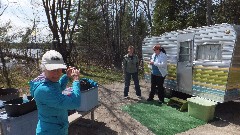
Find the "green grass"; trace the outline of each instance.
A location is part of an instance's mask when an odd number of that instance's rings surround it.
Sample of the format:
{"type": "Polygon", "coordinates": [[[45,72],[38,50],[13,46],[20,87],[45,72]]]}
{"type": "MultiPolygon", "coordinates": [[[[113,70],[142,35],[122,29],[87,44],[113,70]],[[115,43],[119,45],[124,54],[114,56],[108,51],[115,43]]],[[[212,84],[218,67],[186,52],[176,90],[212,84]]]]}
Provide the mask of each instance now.
{"type": "Polygon", "coordinates": [[[121,71],[116,71],[112,69],[107,69],[95,66],[91,66],[87,67],[88,66],[84,66],[80,67],[81,72],[80,77],[83,78],[83,77],[92,79],[96,81],[100,84],[104,84],[109,83],[121,81],[123,80],[123,76],[121,75],[123,75],[121,71]]]}
{"type": "Polygon", "coordinates": [[[146,102],[137,103],[129,105],[124,106],[122,109],[126,112],[130,114],[133,118],[137,120],[157,135],[172,135],[183,132],[201,125],[203,125],[207,123],[205,122],[197,119],[193,117],[189,116],[187,112],[181,112],[177,110],[177,109],[170,106],[165,105],[167,104],[160,105],[155,101],[151,102],[148,102],[144,101],[146,102]]]}
{"type": "MultiPolygon", "coordinates": [[[[82,78],[84,77],[92,79],[96,81],[100,84],[107,84],[117,82],[122,82],[124,80],[123,75],[123,74],[122,70],[118,69],[118,70],[116,69],[106,68],[95,66],[90,66],[82,65],[84,66],[80,66],[81,73],[80,76],[82,78]]],[[[139,78],[141,78],[142,74],[139,74],[139,78]]]]}

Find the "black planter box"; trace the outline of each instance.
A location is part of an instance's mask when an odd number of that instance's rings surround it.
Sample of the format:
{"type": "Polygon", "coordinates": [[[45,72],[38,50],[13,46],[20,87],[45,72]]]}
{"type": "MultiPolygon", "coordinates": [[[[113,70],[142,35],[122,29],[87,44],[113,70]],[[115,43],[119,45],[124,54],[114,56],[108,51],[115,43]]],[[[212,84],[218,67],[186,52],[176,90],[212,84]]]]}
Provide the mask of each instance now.
{"type": "Polygon", "coordinates": [[[23,103],[23,101],[22,97],[21,97],[14,99],[4,102],[4,106],[7,113],[9,117],[17,117],[28,113],[33,111],[37,109],[36,103],[35,100],[31,100],[34,99],[30,96],[28,96],[28,98],[29,102],[25,103],[23,103]]]}
{"type": "Polygon", "coordinates": [[[6,101],[20,97],[19,96],[19,90],[14,88],[0,88],[0,100],[5,101],[6,101]]]}

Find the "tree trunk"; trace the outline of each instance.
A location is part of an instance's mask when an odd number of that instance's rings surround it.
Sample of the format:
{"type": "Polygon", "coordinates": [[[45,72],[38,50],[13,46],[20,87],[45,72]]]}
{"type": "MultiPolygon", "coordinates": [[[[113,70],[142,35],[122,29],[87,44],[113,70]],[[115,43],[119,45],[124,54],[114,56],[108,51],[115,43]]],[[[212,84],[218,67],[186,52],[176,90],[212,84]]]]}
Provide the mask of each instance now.
{"type": "Polygon", "coordinates": [[[208,26],[212,24],[212,18],[211,20],[212,16],[211,17],[212,13],[212,0],[206,0],[207,7],[206,18],[207,24],[208,26]]]}
{"type": "Polygon", "coordinates": [[[0,57],[2,65],[1,69],[2,67],[2,72],[5,79],[7,83],[8,88],[12,87],[11,86],[11,85],[8,72],[6,65],[6,62],[4,58],[2,47],[1,48],[2,44],[0,47],[0,57]]]}

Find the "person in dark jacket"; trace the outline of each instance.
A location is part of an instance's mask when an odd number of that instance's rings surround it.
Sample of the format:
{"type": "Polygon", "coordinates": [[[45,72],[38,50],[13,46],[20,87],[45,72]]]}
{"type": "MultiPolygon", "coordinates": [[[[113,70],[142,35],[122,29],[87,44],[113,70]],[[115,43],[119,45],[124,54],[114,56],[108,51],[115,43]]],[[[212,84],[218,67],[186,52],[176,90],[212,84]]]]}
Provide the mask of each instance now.
{"type": "Polygon", "coordinates": [[[60,53],[54,50],[50,50],[45,53],[42,58],[41,66],[43,73],[36,78],[30,81],[30,92],[36,102],[37,107],[38,111],[38,122],[36,130],[36,135],[67,135],[68,133],[69,122],[68,121],[68,110],[72,110],[80,107],[80,93],[79,74],[79,70],[75,69],[74,67],[70,67],[66,70],[66,74],[62,74],[62,70],[67,68],[60,53]],[[69,78],[73,79],[72,87],[73,89],[71,94],[64,95],[63,92],[66,88],[69,78]]]}
{"type": "Polygon", "coordinates": [[[143,98],[141,96],[141,91],[139,83],[138,74],[139,59],[138,59],[137,55],[134,54],[134,48],[133,46],[129,46],[128,49],[128,54],[125,55],[123,61],[122,66],[123,64],[123,71],[125,79],[124,96],[125,99],[129,98],[128,97],[129,88],[131,79],[132,77],[134,82],[136,94],[139,99],[143,98]]]}

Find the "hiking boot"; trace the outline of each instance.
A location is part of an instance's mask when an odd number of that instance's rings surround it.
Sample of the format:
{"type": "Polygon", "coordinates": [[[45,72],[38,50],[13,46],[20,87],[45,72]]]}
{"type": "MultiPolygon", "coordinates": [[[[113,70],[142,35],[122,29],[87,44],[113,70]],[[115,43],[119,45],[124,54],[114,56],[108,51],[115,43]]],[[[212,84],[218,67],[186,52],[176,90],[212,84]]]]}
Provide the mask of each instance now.
{"type": "Polygon", "coordinates": [[[140,96],[138,96],[136,97],[140,100],[144,99],[140,96]]]}
{"type": "Polygon", "coordinates": [[[130,97],[128,96],[124,96],[124,99],[128,99],[130,97]]]}

